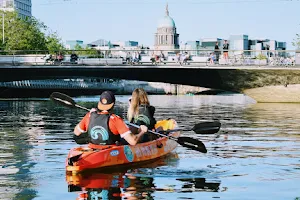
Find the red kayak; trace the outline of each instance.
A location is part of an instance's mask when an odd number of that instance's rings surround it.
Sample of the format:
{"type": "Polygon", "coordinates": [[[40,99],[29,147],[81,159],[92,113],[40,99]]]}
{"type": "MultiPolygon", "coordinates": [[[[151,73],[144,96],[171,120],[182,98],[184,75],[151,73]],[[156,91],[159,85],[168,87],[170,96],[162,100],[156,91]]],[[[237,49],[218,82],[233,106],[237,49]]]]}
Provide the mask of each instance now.
{"type": "MultiPolygon", "coordinates": [[[[143,143],[138,144],[133,146],[129,145],[115,146],[117,145],[107,145],[103,146],[97,145],[88,145],[72,148],[69,153],[66,162],[66,171],[75,174],[86,170],[93,169],[100,169],[116,167],[120,167],[125,165],[134,164],[139,164],[143,162],[150,161],[164,156],[172,151],[177,147],[178,143],[174,140],[172,140],[167,137],[161,137],[155,140],[143,143]]],[[[176,121],[172,119],[166,120],[158,121],[154,128],[162,127],[164,131],[165,130],[179,129],[176,121]]],[[[180,130],[169,133],[169,135],[176,138],[180,136],[180,130]]]]}

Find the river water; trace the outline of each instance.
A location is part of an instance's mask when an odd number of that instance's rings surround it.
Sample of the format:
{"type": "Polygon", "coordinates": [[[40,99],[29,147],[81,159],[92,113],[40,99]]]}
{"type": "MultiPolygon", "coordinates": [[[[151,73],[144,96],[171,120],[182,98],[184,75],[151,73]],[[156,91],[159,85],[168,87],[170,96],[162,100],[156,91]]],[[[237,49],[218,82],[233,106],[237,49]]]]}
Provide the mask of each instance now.
{"type": "MultiPolygon", "coordinates": [[[[74,200],[79,199],[100,199],[101,195],[107,199],[242,199],[286,199],[295,200],[300,198],[300,104],[255,103],[248,97],[241,95],[191,96],[150,96],[150,101],[156,108],[156,119],[174,118],[182,128],[190,128],[195,124],[203,121],[220,120],[222,125],[220,131],[213,135],[197,135],[191,131],[182,134],[200,140],[206,145],[208,152],[204,154],[180,146],[168,157],[140,167],[107,174],[98,172],[87,176],[77,177],[84,183],[89,183],[94,186],[90,189],[85,189],[80,187],[68,186],[68,178],[65,172],[65,159],[70,148],[77,146],[72,139],[72,130],[86,112],[82,110],[63,107],[47,99],[23,99],[4,101],[0,101],[0,199],[20,199],[24,200],[35,199],[43,200],[54,199],[74,200]]],[[[117,96],[116,113],[123,117],[126,113],[128,96],[117,96]]],[[[90,108],[95,106],[99,97],[80,97],[75,99],[79,104],[90,108]]]]}

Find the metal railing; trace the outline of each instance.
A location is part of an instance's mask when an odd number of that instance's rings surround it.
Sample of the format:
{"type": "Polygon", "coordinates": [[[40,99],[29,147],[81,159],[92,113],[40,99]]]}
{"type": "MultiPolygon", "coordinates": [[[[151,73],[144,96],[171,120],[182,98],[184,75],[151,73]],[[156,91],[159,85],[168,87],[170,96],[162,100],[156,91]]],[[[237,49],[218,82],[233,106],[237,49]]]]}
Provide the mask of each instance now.
{"type": "Polygon", "coordinates": [[[217,51],[207,49],[203,50],[187,49],[154,50],[150,49],[136,49],[132,50],[120,49],[101,49],[99,50],[92,49],[88,50],[62,50],[54,52],[51,52],[43,50],[35,50],[21,51],[17,50],[13,51],[0,51],[0,65],[12,65],[16,66],[21,65],[98,65],[164,65],[172,64],[181,65],[198,65],[213,66],[218,65],[241,66],[293,66],[300,64],[300,51],[292,50],[228,50],[228,57],[225,56],[225,52],[222,50],[217,51]]]}

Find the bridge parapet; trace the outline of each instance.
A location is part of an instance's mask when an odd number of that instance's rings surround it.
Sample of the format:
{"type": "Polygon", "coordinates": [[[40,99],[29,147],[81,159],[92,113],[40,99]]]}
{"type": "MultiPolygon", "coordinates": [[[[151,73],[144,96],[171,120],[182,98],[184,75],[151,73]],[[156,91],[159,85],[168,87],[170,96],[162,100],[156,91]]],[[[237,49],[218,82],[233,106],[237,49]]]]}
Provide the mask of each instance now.
{"type": "Polygon", "coordinates": [[[109,50],[62,50],[58,52],[34,51],[0,51],[0,65],[11,65],[15,66],[22,65],[63,65],[61,66],[70,65],[114,65],[175,65],[188,65],[211,66],[225,65],[232,66],[291,66],[300,65],[300,52],[293,50],[228,50],[228,58],[223,56],[224,51],[206,50],[184,50],[186,49],[171,50],[166,54],[160,51],[147,49],[123,50],[125,49],[111,49],[109,50]],[[75,53],[79,58],[76,60],[72,60],[70,56],[75,53]]]}

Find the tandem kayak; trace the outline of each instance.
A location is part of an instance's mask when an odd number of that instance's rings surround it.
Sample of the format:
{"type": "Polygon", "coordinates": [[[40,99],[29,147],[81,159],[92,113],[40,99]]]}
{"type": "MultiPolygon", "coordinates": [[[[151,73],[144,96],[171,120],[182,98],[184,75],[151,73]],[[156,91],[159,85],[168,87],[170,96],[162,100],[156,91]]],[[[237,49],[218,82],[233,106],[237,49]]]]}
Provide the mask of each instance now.
{"type": "MultiPolygon", "coordinates": [[[[161,137],[155,140],[143,143],[139,143],[133,146],[131,145],[124,145],[120,146],[112,145],[87,145],[76,147],[71,149],[66,160],[66,171],[75,174],[86,170],[116,167],[133,164],[137,164],[159,158],[164,156],[172,151],[176,148],[178,144],[176,141],[172,140],[167,137],[161,137]]],[[[169,130],[178,129],[177,122],[173,119],[166,120],[162,120],[157,122],[154,128],[162,127],[163,130],[169,130]]],[[[171,136],[177,139],[180,135],[180,130],[176,131],[170,132],[168,136],[171,136]]]]}

